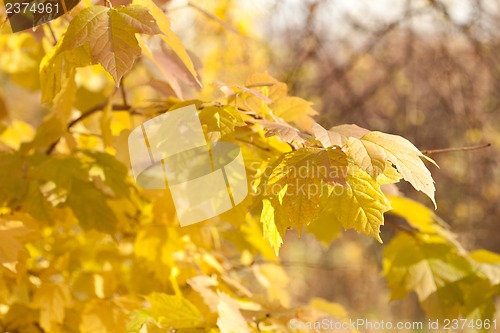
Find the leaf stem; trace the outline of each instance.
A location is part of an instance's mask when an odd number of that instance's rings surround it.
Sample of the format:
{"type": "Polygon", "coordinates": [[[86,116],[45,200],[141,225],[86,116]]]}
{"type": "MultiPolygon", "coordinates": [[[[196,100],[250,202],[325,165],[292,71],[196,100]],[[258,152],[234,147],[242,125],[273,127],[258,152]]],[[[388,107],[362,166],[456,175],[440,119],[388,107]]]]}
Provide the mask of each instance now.
{"type": "Polygon", "coordinates": [[[386,219],[384,222],[384,225],[391,228],[395,229],[395,230],[407,233],[411,235],[413,235],[419,229],[414,228],[412,229],[409,227],[404,226],[399,223],[394,222],[390,220],[386,219]]]}
{"type": "Polygon", "coordinates": [[[233,27],[226,22],[220,19],[220,18],[204,9],[196,4],[195,4],[190,1],[189,0],[187,6],[188,6],[200,12],[207,17],[212,20],[213,20],[218,23],[226,29],[231,32],[241,36],[244,37],[242,34],[233,27]]]}
{"type": "Polygon", "coordinates": [[[49,23],[51,22],[47,22],[47,28],[48,26],[50,33],[51,31],[51,35],[54,41],[54,47],[58,42],[58,40],[53,29],[51,24],[49,23]]]}
{"type": "Polygon", "coordinates": [[[490,147],[492,143],[487,143],[487,144],[472,146],[462,147],[452,148],[448,148],[429,150],[421,150],[422,154],[427,155],[442,153],[452,152],[461,151],[469,151],[478,150],[490,147]]]}
{"type": "Polygon", "coordinates": [[[124,85],[124,81],[122,77],[120,84],[120,90],[124,106],[129,106],[127,99],[126,91],[124,85]]]}

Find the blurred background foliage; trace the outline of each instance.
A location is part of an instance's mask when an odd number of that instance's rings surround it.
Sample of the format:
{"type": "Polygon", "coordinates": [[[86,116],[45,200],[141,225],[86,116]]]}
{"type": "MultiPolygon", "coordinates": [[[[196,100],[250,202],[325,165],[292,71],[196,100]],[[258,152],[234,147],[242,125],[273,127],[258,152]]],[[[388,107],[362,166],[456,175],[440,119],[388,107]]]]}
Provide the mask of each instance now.
{"type": "MultiPolygon", "coordinates": [[[[491,143],[491,147],[482,150],[449,152],[431,155],[442,168],[431,168],[437,189],[438,215],[448,222],[467,249],[483,248],[500,253],[498,236],[500,185],[500,3],[495,0],[307,0],[266,0],[178,1],[167,1],[173,28],[183,42],[203,63],[194,61],[204,84],[201,96],[211,99],[219,92],[211,82],[218,80],[228,83],[241,83],[250,73],[266,71],[289,85],[290,93],[312,101],[320,114],[316,120],[326,127],[353,122],[365,128],[401,135],[423,150],[470,146],[491,143]]],[[[422,316],[415,298],[389,303],[389,295],[380,271],[383,248],[367,237],[348,232],[341,239],[325,248],[308,235],[297,241],[294,232],[288,235],[282,250],[282,262],[290,275],[281,277],[283,286],[288,285],[293,297],[292,303],[304,302],[316,296],[344,304],[349,312],[380,318],[418,318],[422,316]]],[[[0,81],[4,90],[0,92],[0,116],[11,121],[10,127],[0,135],[13,147],[19,147],[18,138],[31,139],[47,111],[39,104],[39,94],[26,94],[24,89],[38,89],[38,63],[43,54],[42,46],[36,41],[37,35],[19,33],[0,49],[0,81]]],[[[78,70],[80,99],[75,102],[79,109],[89,109],[88,101],[99,105],[112,87],[103,73],[93,73],[95,67],[78,70]]],[[[125,80],[130,103],[158,98],[158,92],[142,80],[145,68],[134,69],[125,80]]],[[[187,79],[182,85],[186,99],[195,95],[195,85],[187,79]]],[[[418,192],[410,191],[402,184],[399,189],[407,195],[429,204],[418,192]]],[[[387,242],[392,232],[383,228],[382,238],[387,242]]],[[[92,137],[86,137],[88,146],[92,147],[92,137]]],[[[115,6],[129,1],[112,1],[115,6]]]]}

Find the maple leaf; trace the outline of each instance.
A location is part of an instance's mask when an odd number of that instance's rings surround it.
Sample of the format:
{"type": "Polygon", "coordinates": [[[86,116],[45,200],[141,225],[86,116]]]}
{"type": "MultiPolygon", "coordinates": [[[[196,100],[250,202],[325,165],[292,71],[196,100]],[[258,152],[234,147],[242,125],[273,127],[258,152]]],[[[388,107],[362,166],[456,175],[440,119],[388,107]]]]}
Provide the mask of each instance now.
{"type": "Polygon", "coordinates": [[[209,141],[213,142],[222,140],[223,141],[233,141],[235,136],[235,127],[240,126],[244,126],[246,125],[241,116],[236,108],[229,106],[220,107],[210,106],[202,109],[199,113],[200,122],[206,127],[207,134],[209,141]]]}
{"type": "Polygon", "coordinates": [[[42,284],[37,290],[34,296],[33,302],[36,307],[40,308],[40,326],[45,330],[49,332],[55,331],[55,328],[63,322],[65,315],[65,308],[69,306],[72,302],[69,286],[59,283],[46,282],[42,284]]]}
{"type": "Polygon", "coordinates": [[[23,238],[32,231],[24,226],[22,222],[15,221],[11,221],[5,222],[0,219],[0,264],[17,262],[21,253],[27,253],[27,252],[23,244],[23,238]]]}
{"type": "Polygon", "coordinates": [[[88,47],[90,56],[93,64],[101,64],[106,71],[110,73],[117,85],[119,85],[122,77],[131,69],[137,57],[142,54],[135,33],[152,34],[160,34],[161,30],[147,8],[137,5],[129,5],[125,7],[111,8],[100,6],[92,6],[81,11],[71,22],[57,52],[76,49],[82,46],[88,47]]]}
{"type": "Polygon", "coordinates": [[[282,141],[290,143],[297,143],[302,144],[306,142],[310,138],[292,126],[285,123],[273,122],[266,120],[257,120],[256,122],[266,129],[268,130],[265,136],[268,137],[276,135],[280,137],[282,141]]]}
{"type": "Polygon", "coordinates": [[[325,148],[333,146],[333,145],[342,146],[344,145],[349,137],[360,138],[369,132],[368,130],[353,124],[346,124],[335,126],[328,130],[315,122],[312,126],[312,133],[316,138],[325,148]]]}
{"type": "Polygon", "coordinates": [[[261,215],[261,220],[264,224],[264,236],[268,238],[277,253],[286,229],[293,227],[297,228],[300,235],[302,226],[310,224],[322,211],[325,205],[325,198],[329,197],[332,189],[337,185],[347,186],[346,180],[347,170],[347,161],[346,156],[337,146],[325,149],[319,148],[304,148],[284,154],[271,168],[270,175],[261,186],[265,198],[263,202],[264,209],[261,215]]]}
{"type": "Polygon", "coordinates": [[[324,147],[328,147],[334,145],[342,145],[348,156],[362,169],[369,174],[375,179],[386,170],[386,162],[388,161],[395,165],[396,168],[403,178],[411,184],[417,191],[421,191],[427,195],[437,208],[434,196],[435,190],[434,182],[430,172],[420,158],[426,159],[437,166],[435,162],[423,154],[409,141],[399,136],[384,133],[376,131],[371,132],[355,125],[342,125],[334,127],[328,131],[316,123],[313,128],[313,132],[317,139],[321,142],[324,147]]]}
{"type": "Polygon", "coordinates": [[[380,187],[371,177],[356,166],[350,166],[347,181],[350,187],[337,187],[338,190],[334,189],[330,198],[330,203],[332,206],[333,213],[346,230],[352,228],[358,231],[372,236],[381,243],[380,234],[380,227],[384,222],[383,213],[391,209],[389,202],[380,189],[380,187]]]}
{"type": "Polygon", "coordinates": [[[459,255],[454,247],[436,238],[426,240],[416,235],[411,235],[402,232],[392,239],[384,250],[383,270],[393,299],[400,299],[411,291],[415,292],[424,309],[431,313],[454,317],[459,314],[462,300],[461,292],[457,285],[473,272],[471,264],[463,257],[459,255]]]}
{"type": "Polygon", "coordinates": [[[127,328],[125,324],[128,319],[122,306],[113,300],[93,299],[87,302],[86,302],[81,314],[81,321],[79,324],[79,331],[83,333],[102,333],[125,332],[127,328]]]}
{"type": "Polygon", "coordinates": [[[403,177],[407,181],[418,191],[425,193],[432,201],[435,207],[437,207],[434,197],[435,187],[431,174],[421,159],[421,157],[435,163],[430,159],[424,155],[409,141],[399,136],[374,131],[364,135],[360,140],[365,142],[365,147],[372,152],[372,159],[385,155],[385,159],[389,161],[395,165],[398,171],[403,177]]]}

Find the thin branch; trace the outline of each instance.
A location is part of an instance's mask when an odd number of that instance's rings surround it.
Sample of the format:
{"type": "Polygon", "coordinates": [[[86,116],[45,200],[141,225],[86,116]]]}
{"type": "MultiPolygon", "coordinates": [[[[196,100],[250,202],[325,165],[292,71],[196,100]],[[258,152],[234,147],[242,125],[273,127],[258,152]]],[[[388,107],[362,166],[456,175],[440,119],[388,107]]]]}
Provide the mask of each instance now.
{"type": "MultiPolygon", "coordinates": [[[[78,123],[98,112],[103,110],[108,104],[108,100],[104,102],[99,104],[94,107],[81,115],[77,118],[70,122],[67,126],[67,129],[69,133],[70,129],[78,123]]],[[[126,105],[117,104],[113,104],[112,106],[112,110],[115,111],[126,111],[131,109],[130,106],[126,105]]],[[[50,155],[53,151],[59,142],[60,138],[56,140],[56,141],[52,143],[46,151],[46,154],[50,155]]]]}
{"type": "Polygon", "coordinates": [[[441,153],[455,152],[460,151],[469,151],[478,150],[490,147],[492,143],[487,143],[487,144],[472,146],[465,147],[449,148],[438,149],[430,150],[424,150],[420,152],[425,155],[429,155],[441,153]]]}
{"type": "Polygon", "coordinates": [[[283,260],[277,261],[262,259],[252,261],[249,265],[238,264],[230,267],[230,271],[238,271],[248,269],[255,265],[276,265],[285,267],[296,268],[301,268],[314,270],[337,271],[342,271],[361,270],[363,267],[353,265],[351,266],[343,265],[345,266],[338,266],[329,264],[321,263],[312,263],[303,261],[283,260]]]}
{"type": "Polygon", "coordinates": [[[251,84],[244,86],[247,88],[251,88],[264,87],[268,87],[276,85],[278,83],[272,82],[265,82],[263,83],[257,83],[251,84]]]}
{"type": "Polygon", "coordinates": [[[54,47],[58,42],[58,40],[53,29],[51,24],[49,23],[51,22],[47,22],[47,28],[48,26],[50,33],[51,31],[51,35],[54,41],[54,47]]]}
{"type": "Polygon", "coordinates": [[[245,37],[238,31],[233,27],[231,26],[226,22],[222,20],[215,15],[207,11],[201,7],[189,1],[188,6],[200,12],[204,15],[208,17],[210,19],[215,21],[224,27],[225,29],[243,37],[245,37]]]}
{"type": "Polygon", "coordinates": [[[123,77],[121,80],[120,86],[120,90],[124,106],[129,106],[127,99],[126,91],[124,86],[123,77]]]}

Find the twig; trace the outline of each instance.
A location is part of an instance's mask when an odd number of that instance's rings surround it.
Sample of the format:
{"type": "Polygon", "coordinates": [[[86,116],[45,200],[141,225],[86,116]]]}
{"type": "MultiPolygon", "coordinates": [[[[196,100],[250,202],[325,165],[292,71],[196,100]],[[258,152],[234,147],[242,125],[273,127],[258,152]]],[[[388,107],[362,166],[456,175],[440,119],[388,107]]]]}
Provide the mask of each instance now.
{"type": "Polygon", "coordinates": [[[276,85],[278,83],[272,82],[265,82],[263,83],[259,83],[251,84],[244,86],[247,88],[251,88],[264,87],[268,87],[276,85]]]}
{"type": "MultiPolygon", "coordinates": [[[[108,101],[99,104],[94,107],[81,115],[77,118],[70,122],[67,126],[68,133],[73,126],[94,114],[100,111],[108,105],[108,101]]],[[[130,106],[126,105],[114,104],[112,106],[112,110],[115,111],[125,111],[130,110],[130,106]]],[[[53,151],[61,139],[59,138],[49,146],[50,147],[46,150],[46,154],[50,155],[53,151]]]]}
{"type": "Polygon", "coordinates": [[[243,37],[246,37],[241,34],[241,33],[231,26],[226,22],[222,20],[215,15],[207,11],[196,4],[193,3],[189,1],[188,6],[200,12],[209,18],[215,21],[221,25],[228,30],[234,33],[243,37]]]}
{"type": "Polygon", "coordinates": [[[52,27],[50,23],[51,22],[47,22],[47,27],[48,27],[54,41],[54,47],[58,42],[58,40],[52,27]]]}
{"type": "Polygon", "coordinates": [[[122,77],[120,85],[120,89],[122,97],[124,107],[125,106],[129,106],[127,99],[127,97],[124,85],[123,79],[122,77]]]}
{"type": "Polygon", "coordinates": [[[464,147],[451,148],[447,148],[430,150],[421,150],[422,154],[427,155],[435,154],[439,153],[443,153],[461,151],[469,151],[478,150],[490,147],[491,143],[481,145],[464,147]]]}

